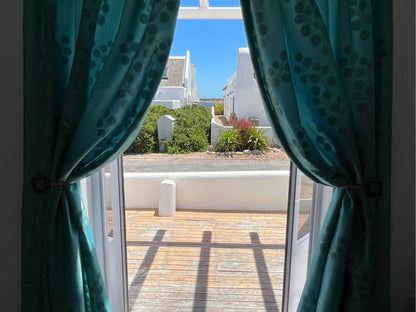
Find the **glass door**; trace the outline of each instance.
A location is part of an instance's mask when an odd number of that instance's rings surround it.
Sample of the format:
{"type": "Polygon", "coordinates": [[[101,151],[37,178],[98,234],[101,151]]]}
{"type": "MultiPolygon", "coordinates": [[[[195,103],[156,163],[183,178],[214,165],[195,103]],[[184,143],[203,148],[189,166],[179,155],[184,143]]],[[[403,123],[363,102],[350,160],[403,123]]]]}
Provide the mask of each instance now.
{"type": "Polygon", "coordinates": [[[283,310],[289,312],[296,311],[305,282],[312,251],[316,234],[319,230],[319,224],[317,216],[318,205],[317,198],[318,185],[302,173],[293,163],[291,166],[291,175],[289,195],[288,221],[287,230],[284,288],[283,305],[283,310]]]}
{"type": "Polygon", "coordinates": [[[95,241],[97,254],[99,263],[109,296],[110,301],[113,311],[128,312],[128,304],[127,271],[125,227],[124,200],[123,181],[122,158],[119,157],[100,171],[81,181],[81,191],[87,211],[95,241]]]}

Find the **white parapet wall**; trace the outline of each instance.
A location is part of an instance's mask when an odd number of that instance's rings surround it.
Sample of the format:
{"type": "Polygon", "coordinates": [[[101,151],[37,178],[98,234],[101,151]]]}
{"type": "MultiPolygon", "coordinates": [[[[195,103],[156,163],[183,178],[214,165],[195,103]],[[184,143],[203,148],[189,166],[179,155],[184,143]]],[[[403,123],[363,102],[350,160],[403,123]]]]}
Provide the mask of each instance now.
{"type": "Polygon", "coordinates": [[[180,108],[182,107],[181,102],[180,100],[153,100],[152,104],[150,105],[154,106],[157,105],[164,106],[171,109],[175,109],[180,108]]]}
{"type": "Polygon", "coordinates": [[[180,108],[186,104],[186,90],[184,87],[168,86],[160,86],[158,89],[153,101],[154,104],[151,105],[164,105],[162,104],[157,104],[159,100],[160,102],[158,103],[162,103],[165,101],[179,101],[180,108]]]}
{"type": "MultiPolygon", "coordinates": [[[[217,144],[221,132],[232,129],[234,128],[231,126],[224,126],[217,123],[216,123],[214,118],[212,118],[211,121],[211,140],[210,144],[214,146],[217,144]]],[[[255,128],[259,130],[265,131],[265,137],[266,135],[269,139],[269,144],[273,145],[277,142],[274,136],[272,128],[269,126],[259,126],[255,128]]]]}
{"type": "Polygon", "coordinates": [[[157,208],[159,204],[160,184],[165,180],[173,180],[176,185],[176,209],[221,210],[264,211],[286,211],[289,185],[289,170],[280,170],[278,171],[233,171],[211,172],[182,172],[160,173],[124,173],[125,203],[125,208],[157,208]]]}

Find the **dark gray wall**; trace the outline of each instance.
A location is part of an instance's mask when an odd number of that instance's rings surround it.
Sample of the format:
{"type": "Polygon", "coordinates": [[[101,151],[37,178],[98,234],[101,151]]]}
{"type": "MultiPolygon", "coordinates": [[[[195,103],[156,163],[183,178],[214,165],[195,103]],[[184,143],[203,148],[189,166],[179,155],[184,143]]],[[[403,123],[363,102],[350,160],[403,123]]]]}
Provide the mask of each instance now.
{"type": "Polygon", "coordinates": [[[391,192],[392,200],[390,243],[390,275],[391,311],[405,311],[404,302],[406,296],[415,296],[415,290],[415,175],[415,62],[415,5],[414,0],[395,0],[393,16],[394,45],[393,74],[393,125],[391,192]]]}
{"type": "Polygon", "coordinates": [[[0,140],[1,144],[0,157],[0,171],[3,175],[0,179],[0,235],[1,239],[0,248],[0,311],[19,311],[20,303],[20,257],[21,203],[23,156],[23,137],[22,133],[23,111],[23,89],[22,22],[22,0],[1,0],[0,5],[0,36],[1,40],[0,57],[0,140]]]}
{"type": "MultiPolygon", "coordinates": [[[[2,241],[0,245],[0,305],[2,311],[18,311],[20,306],[20,274],[21,184],[23,157],[23,137],[22,132],[23,112],[22,19],[22,0],[2,0],[0,4],[0,37],[2,41],[0,52],[0,138],[2,149],[0,155],[0,172],[4,173],[0,181],[0,233],[2,241]]],[[[394,93],[393,120],[392,208],[391,219],[391,311],[402,311],[402,296],[414,295],[415,253],[414,232],[415,210],[415,186],[414,182],[415,164],[414,148],[415,144],[414,119],[415,100],[414,95],[414,0],[395,0],[394,20],[395,24],[394,93]]]]}

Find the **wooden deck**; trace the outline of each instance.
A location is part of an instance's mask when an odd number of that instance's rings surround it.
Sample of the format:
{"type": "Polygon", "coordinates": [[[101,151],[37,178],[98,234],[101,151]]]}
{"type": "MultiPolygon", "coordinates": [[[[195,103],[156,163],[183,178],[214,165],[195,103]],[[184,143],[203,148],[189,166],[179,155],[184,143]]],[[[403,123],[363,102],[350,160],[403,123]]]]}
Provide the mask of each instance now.
{"type": "Polygon", "coordinates": [[[137,210],[131,209],[126,211],[127,246],[130,312],[145,311],[181,312],[192,311],[196,312],[209,311],[281,311],[285,244],[286,213],[213,212],[209,211],[177,211],[174,217],[166,218],[155,216],[155,210],[137,210]]]}

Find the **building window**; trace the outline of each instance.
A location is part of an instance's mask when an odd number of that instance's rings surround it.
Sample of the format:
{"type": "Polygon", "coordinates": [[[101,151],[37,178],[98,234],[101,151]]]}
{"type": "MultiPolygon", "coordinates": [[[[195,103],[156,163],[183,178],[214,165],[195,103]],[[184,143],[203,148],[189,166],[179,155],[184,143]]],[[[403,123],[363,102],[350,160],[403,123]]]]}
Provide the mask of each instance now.
{"type": "Polygon", "coordinates": [[[166,67],[163,72],[162,79],[168,79],[169,68],[167,67],[166,67]]]}

